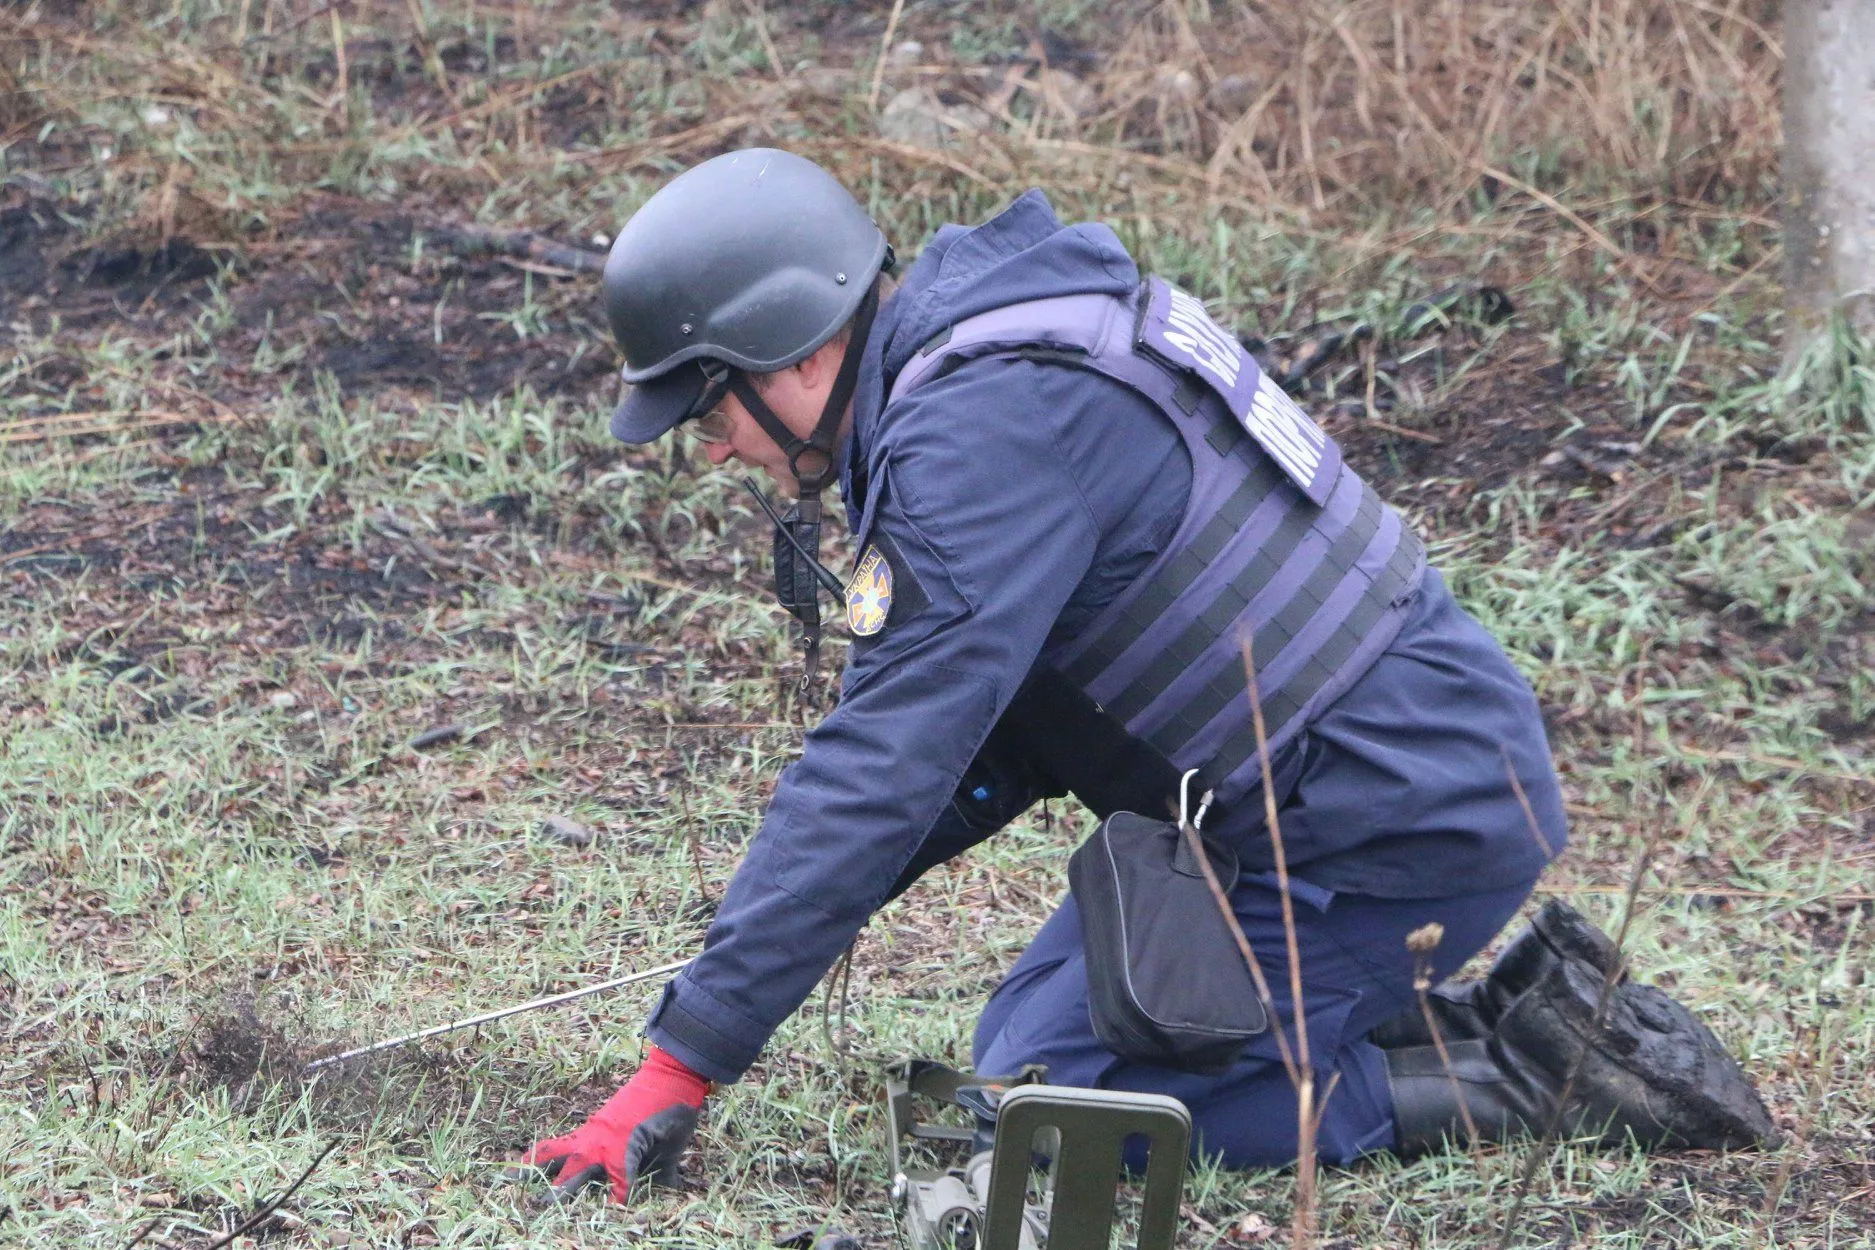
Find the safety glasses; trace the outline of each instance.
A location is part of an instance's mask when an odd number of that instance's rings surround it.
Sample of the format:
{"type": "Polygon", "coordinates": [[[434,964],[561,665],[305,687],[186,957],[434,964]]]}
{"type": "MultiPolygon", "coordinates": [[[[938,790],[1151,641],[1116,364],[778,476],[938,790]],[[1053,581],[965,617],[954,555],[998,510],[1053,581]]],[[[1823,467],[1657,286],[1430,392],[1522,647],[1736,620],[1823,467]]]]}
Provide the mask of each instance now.
{"type": "Polygon", "coordinates": [[[728,442],[731,436],[728,415],[719,409],[713,409],[697,416],[686,418],[676,429],[703,444],[720,444],[728,442]]]}
{"type": "Polygon", "coordinates": [[[731,435],[729,417],[718,407],[729,390],[729,367],[720,361],[705,359],[697,362],[706,379],[706,385],[677,428],[704,444],[718,444],[728,442],[731,435]]]}

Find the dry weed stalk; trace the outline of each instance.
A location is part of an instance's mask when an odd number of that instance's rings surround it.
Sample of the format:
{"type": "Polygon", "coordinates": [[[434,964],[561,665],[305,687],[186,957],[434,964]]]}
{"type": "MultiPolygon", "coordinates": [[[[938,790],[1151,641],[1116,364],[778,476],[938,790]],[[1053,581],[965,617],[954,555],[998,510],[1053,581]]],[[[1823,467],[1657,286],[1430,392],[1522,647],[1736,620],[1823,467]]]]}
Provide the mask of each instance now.
{"type": "Polygon", "coordinates": [[[859,939],[857,935],[840,957],[823,982],[823,992],[819,1023],[822,1038],[834,1060],[836,1069],[843,1079],[846,1075],[852,1055],[848,1015],[852,970],[859,939]],[[834,1006],[837,997],[837,1014],[834,1006]]]}
{"type": "Polygon", "coordinates": [[[1444,927],[1435,920],[1407,935],[1406,945],[1415,958],[1413,987],[1420,1010],[1443,1068],[1451,1084],[1455,1101],[1467,1134],[1467,1147],[1475,1159],[1481,1144],[1479,1131],[1430,1004],[1429,993],[1433,985],[1431,957],[1443,940],[1444,927]]]}
{"type": "Polygon", "coordinates": [[[1296,1035],[1295,1077],[1298,1102],[1297,1192],[1292,1224],[1292,1244],[1299,1248],[1313,1245],[1318,1221],[1316,1140],[1321,1120],[1316,1104],[1315,1074],[1312,1067],[1302,980],[1301,961],[1285,849],[1277,812],[1266,726],[1258,690],[1252,640],[1246,636],[1241,644],[1261,775],[1265,819],[1271,842],[1278,883],[1296,1035]]]}
{"type": "Polygon", "coordinates": [[[1810,1140],[1827,1091],[1828,1075],[1821,1059],[1826,1051],[1820,1027],[1808,1031],[1806,1054],[1801,1061],[1812,1069],[1814,1079],[1810,1096],[1802,1116],[1785,1148],[1776,1173],[1766,1193],[1760,1221],[1753,1234],[1749,1250],[1759,1250],[1770,1243],[1777,1213],[1799,1157],[1810,1140]]]}
{"type": "MultiPolygon", "coordinates": [[[[1332,1095],[1338,1074],[1318,1093],[1311,1059],[1302,982],[1301,959],[1284,846],[1274,795],[1272,766],[1256,678],[1251,640],[1243,641],[1243,655],[1261,773],[1266,826],[1270,835],[1278,881],[1295,1035],[1293,1047],[1282,1027],[1267,979],[1204,849],[1196,825],[1181,818],[1181,831],[1198,863],[1211,894],[1228,927],[1265,1008],[1286,1073],[1296,1091],[1298,1103],[1296,1194],[1291,1227],[1291,1245],[1303,1250],[1315,1244],[1319,1218],[1317,1140],[1328,1097],[1332,1095]]],[[[1207,791],[1200,809],[1210,802],[1207,791]]]]}
{"type": "Polygon", "coordinates": [[[1614,957],[1603,978],[1587,1030],[1537,1142],[1532,1144],[1521,1167],[1513,1200],[1505,1216],[1495,1250],[1508,1250],[1534,1184],[1536,1169],[1553,1148],[1588,1057],[1590,1048],[1605,1026],[1610,1005],[1625,968],[1625,946],[1642,885],[1664,833],[1665,820],[1652,821],[1647,836],[1637,854],[1625,894],[1621,919],[1612,940],[1614,957]]]}
{"type": "Polygon", "coordinates": [[[882,37],[868,94],[868,113],[877,113],[878,100],[881,92],[884,72],[892,49],[892,44],[903,9],[904,0],[894,0],[882,37]]]}

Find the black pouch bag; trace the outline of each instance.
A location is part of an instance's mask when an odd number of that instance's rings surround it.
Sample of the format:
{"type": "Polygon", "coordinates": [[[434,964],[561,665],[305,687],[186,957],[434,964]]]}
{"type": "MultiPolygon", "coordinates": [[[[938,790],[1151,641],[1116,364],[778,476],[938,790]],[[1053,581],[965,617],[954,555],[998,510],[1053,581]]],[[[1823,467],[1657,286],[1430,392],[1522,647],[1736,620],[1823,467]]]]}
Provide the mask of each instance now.
{"type": "MultiPolygon", "coordinates": [[[[1092,1026],[1101,1044],[1123,1058],[1207,1074],[1226,1070],[1250,1039],[1268,1029],[1268,1014],[1187,839],[1174,824],[1123,811],[1111,814],[1069,859],[1069,879],[1082,919],[1092,1026]]],[[[1206,840],[1203,845],[1218,880],[1227,890],[1239,872],[1235,854],[1206,840]]]]}

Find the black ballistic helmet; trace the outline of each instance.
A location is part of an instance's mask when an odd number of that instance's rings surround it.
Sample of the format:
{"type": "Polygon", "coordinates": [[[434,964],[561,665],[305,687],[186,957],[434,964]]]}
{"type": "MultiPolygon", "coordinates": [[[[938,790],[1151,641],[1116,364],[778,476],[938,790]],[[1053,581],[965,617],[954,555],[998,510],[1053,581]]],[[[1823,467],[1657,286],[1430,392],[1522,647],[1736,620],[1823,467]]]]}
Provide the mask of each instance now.
{"type": "Polygon", "coordinates": [[[611,434],[627,443],[649,443],[679,423],[725,366],[757,373],[773,372],[800,361],[831,339],[852,316],[891,256],[884,235],[847,190],[811,160],[777,149],[755,148],[723,154],[688,170],[660,190],[633,215],[612,244],[603,277],[606,316],[627,362],[622,375],[631,388],[611,420],[611,434]]]}

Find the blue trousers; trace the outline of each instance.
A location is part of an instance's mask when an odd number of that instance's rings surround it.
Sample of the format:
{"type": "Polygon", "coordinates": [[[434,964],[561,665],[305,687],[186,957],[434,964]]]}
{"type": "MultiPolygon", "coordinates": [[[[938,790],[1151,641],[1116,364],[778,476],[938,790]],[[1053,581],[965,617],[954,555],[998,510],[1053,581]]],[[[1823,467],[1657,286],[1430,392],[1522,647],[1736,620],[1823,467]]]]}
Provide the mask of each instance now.
{"type": "MultiPolygon", "coordinates": [[[[1490,941],[1532,892],[1534,879],[1513,888],[1447,898],[1400,900],[1329,891],[1291,878],[1310,1051],[1322,1115],[1317,1145],[1320,1159],[1336,1165],[1395,1144],[1393,1110],[1383,1051],[1363,1038],[1372,1028],[1417,1003],[1412,987],[1416,958],[1405,946],[1406,935],[1432,921],[1444,926],[1443,941],[1430,958],[1434,983],[1448,976],[1490,941]]],[[[974,1066],[981,1073],[1010,1073],[1026,1063],[1045,1064],[1052,1084],[1170,1094],[1185,1103],[1193,1117],[1194,1157],[1215,1158],[1232,1168],[1282,1167],[1294,1162],[1297,1151],[1297,1099],[1272,1031],[1254,1038],[1233,1066],[1220,1075],[1203,1075],[1121,1059],[1101,1046],[1091,1028],[1079,912],[1071,895],[1045,924],[987,1004],[974,1035],[974,1066]]],[[[1294,1044],[1294,1013],[1280,904],[1273,873],[1241,876],[1231,902],[1276,1000],[1280,1026],[1294,1044]]]]}

